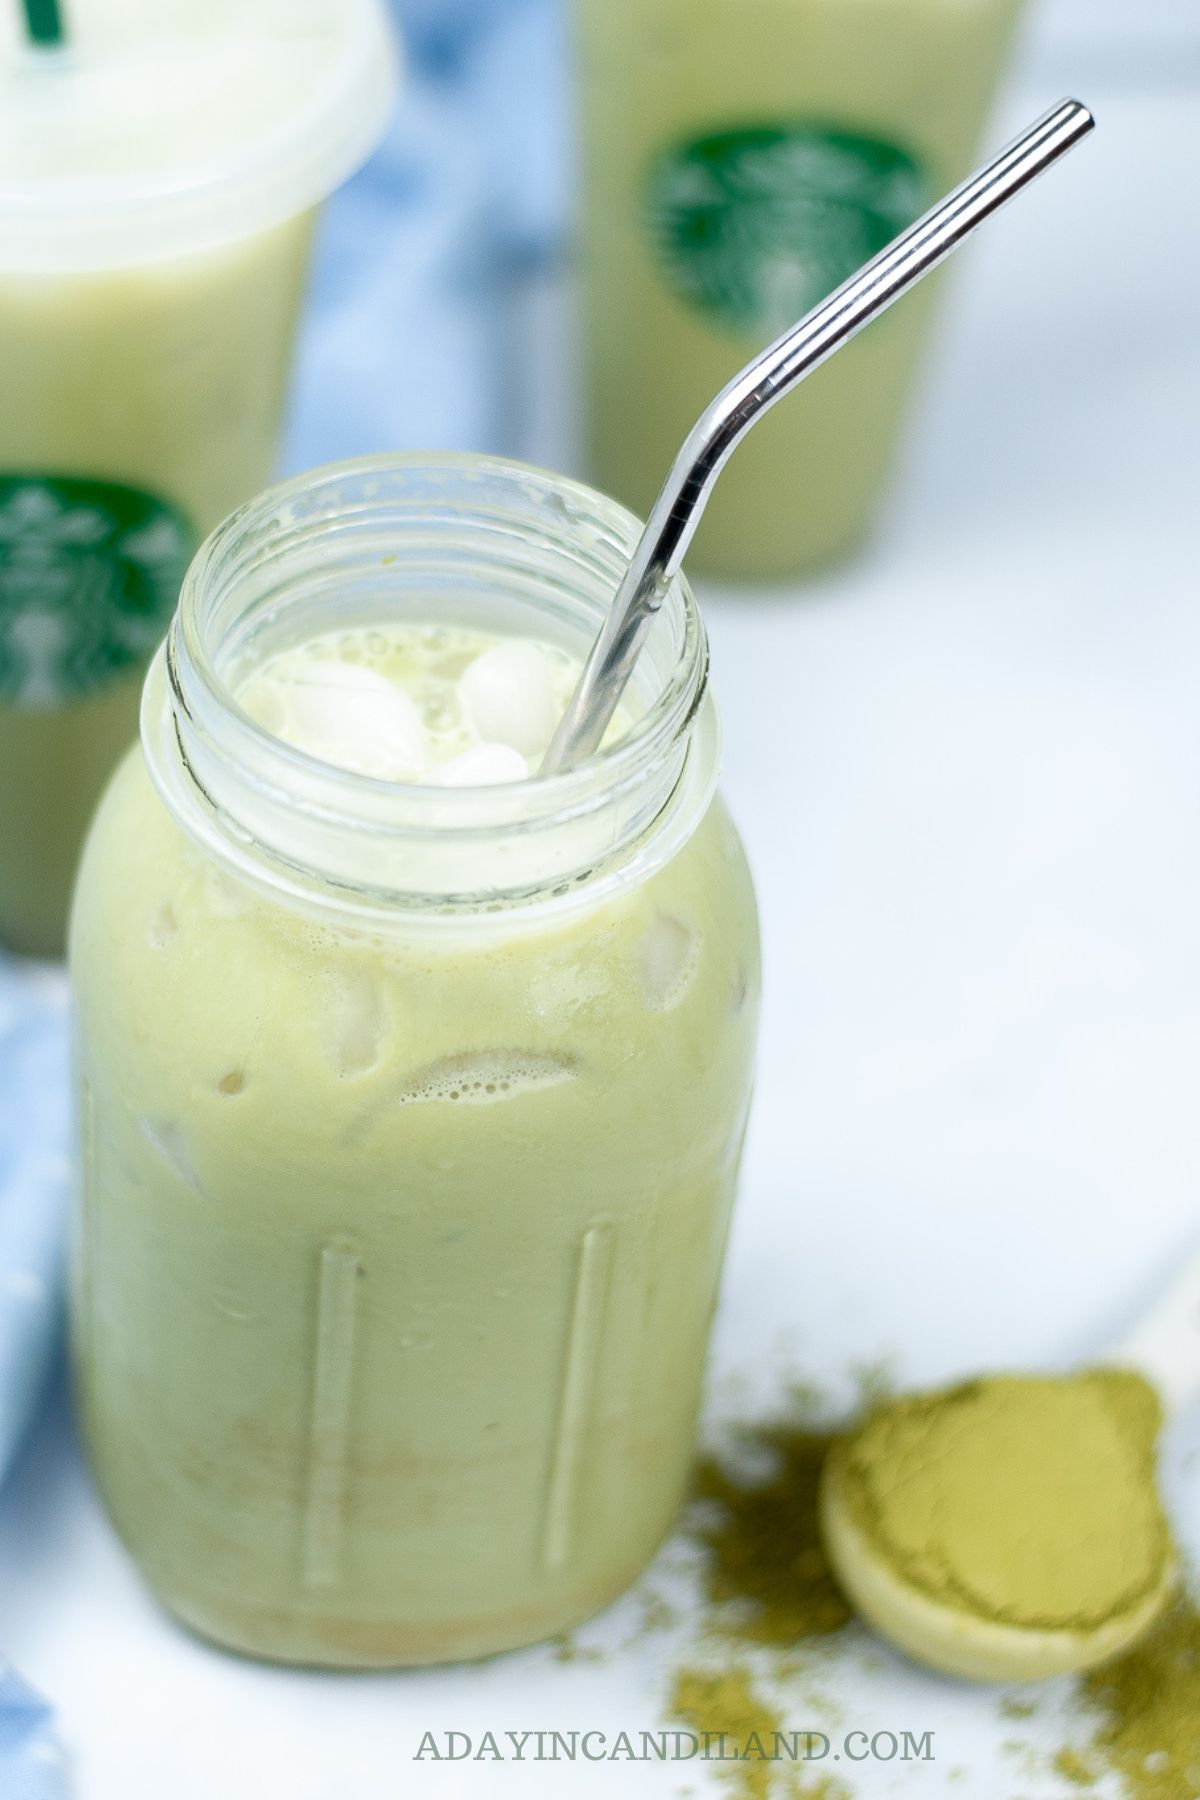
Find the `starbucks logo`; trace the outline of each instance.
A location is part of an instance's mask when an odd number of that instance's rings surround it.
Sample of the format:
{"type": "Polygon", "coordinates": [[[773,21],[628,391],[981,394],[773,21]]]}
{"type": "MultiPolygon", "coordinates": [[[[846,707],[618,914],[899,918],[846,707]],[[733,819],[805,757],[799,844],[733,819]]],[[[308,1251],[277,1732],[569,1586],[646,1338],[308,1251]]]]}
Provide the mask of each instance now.
{"type": "Polygon", "coordinates": [[[155,649],[174,610],[195,537],[179,510],[153,495],[121,485],[87,479],[37,475],[0,476],[0,700],[31,708],[50,708],[84,696],[146,663],[155,649]]]}
{"type": "Polygon", "coordinates": [[[904,150],[880,140],[829,127],[783,123],[714,132],[678,145],[655,158],[646,185],[647,222],[664,275],[679,298],[733,333],[765,342],[782,333],[918,217],[932,198],[923,168],[904,150]]]}

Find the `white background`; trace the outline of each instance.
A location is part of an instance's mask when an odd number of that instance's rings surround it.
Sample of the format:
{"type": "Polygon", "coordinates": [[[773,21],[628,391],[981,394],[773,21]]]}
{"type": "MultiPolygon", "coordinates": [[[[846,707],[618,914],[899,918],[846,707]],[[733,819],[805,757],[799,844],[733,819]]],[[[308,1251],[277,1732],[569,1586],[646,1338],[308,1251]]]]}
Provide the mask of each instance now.
{"type": "MultiPolygon", "coordinates": [[[[726,790],[746,837],[762,897],[767,977],[760,1085],[714,1349],[715,1391],[764,1408],[797,1372],[840,1390],[850,1368],[880,1357],[914,1383],[991,1365],[1063,1364],[1101,1349],[1200,1234],[1200,615],[1196,600],[1200,288],[1194,172],[1200,161],[1200,49],[1190,0],[1064,0],[1043,16],[1006,97],[995,140],[1073,86],[1099,113],[1097,135],[962,258],[903,477],[873,551],[855,565],[794,595],[738,596],[703,590],[726,729],[726,790]]],[[[561,1664],[544,1648],[464,1669],[375,1677],[325,1677],[252,1667],[195,1644],[157,1614],[97,1511],[61,1422],[46,1422],[0,1504],[0,1644],[60,1709],[82,1800],[384,1800],[407,1795],[718,1793],[715,1773],[690,1766],[413,1764],[425,1730],[658,1728],[677,1641],[638,1634],[636,1595],[583,1634],[609,1657],[561,1664]]],[[[1061,1688],[1019,1729],[999,1716],[996,1695],[927,1678],[851,1635],[821,1680],[852,1726],[935,1731],[937,1764],[861,1768],[852,1777],[856,1794],[954,1793],[966,1800],[1051,1800],[1077,1792],[1001,1746],[1015,1735],[1052,1753],[1063,1741],[1061,1688]]],[[[1173,1429],[1167,1471],[1178,1531],[1200,1553],[1200,1474],[1185,1467],[1200,1438],[1194,1416],[1173,1429]]],[[[651,1584],[686,1592],[670,1550],[651,1584]]],[[[783,1701],[790,1726],[811,1723],[799,1693],[783,1701]]]]}

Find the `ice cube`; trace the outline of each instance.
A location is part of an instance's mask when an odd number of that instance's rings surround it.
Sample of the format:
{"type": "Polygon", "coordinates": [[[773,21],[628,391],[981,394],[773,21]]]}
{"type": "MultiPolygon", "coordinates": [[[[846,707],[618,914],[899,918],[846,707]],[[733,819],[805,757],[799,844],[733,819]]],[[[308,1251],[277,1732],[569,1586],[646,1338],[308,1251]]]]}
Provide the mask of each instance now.
{"type": "Polygon", "coordinates": [[[471,662],[461,677],[460,692],[474,727],[482,739],[508,746],[529,758],[546,748],[558,721],[550,669],[545,655],[537,644],[522,640],[508,640],[491,645],[471,662]]]}
{"type": "Polygon", "coordinates": [[[242,705],[276,735],[339,769],[384,779],[410,780],[422,774],[429,757],[428,743],[418,708],[408,694],[378,671],[354,663],[308,659],[294,669],[278,668],[259,674],[242,693],[242,705]]]}
{"type": "Polygon", "coordinates": [[[435,784],[459,787],[474,787],[525,781],[530,772],[524,757],[507,744],[490,742],[476,745],[430,771],[425,779],[435,784]]]}
{"type": "Polygon", "coordinates": [[[139,1122],[144,1137],[187,1186],[201,1198],[207,1199],[207,1195],[196,1170],[184,1130],[179,1122],[171,1119],[154,1119],[142,1117],[139,1122]]]}
{"type": "Polygon", "coordinates": [[[178,922],[174,910],[168,902],[163,902],[156,910],[151,919],[148,933],[151,946],[156,949],[165,949],[176,937],[178,930],[178,922]]]}
{"type": "Polygon", "coordinates": [[[366,968],[330,971],[329,983],[321,1010],[321,1036],[329,1058],[339,1077],[349,1079],[366,1073],[377,1063],[389,1026],[388,1010],[377,982],[366,968]]]}
{"type": "Polygon", "coordinates": [[[668,1011],[682,999],[698,962],[699,941],[685,924],[673,915],[660,913],[650,922],[638,947],[639,971],[648,1004],[655,1010],[668,1011]]]}

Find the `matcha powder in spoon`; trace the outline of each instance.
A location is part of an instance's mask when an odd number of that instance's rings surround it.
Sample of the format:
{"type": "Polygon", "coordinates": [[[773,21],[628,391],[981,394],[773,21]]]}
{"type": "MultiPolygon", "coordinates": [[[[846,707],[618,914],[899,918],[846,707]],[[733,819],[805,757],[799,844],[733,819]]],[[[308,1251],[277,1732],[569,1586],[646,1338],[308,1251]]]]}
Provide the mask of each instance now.
{"type": "MultiPolygon", "coordinates": [[[[851,1616],[820,1542],[817,1497],[828,1463],[842,1464],[841,1487],[872,1547],[965,1617],[1064,1628],[1104,1621],[1138,1598],[1168,1590],[1175,1557],[1155,1489],[1154,1447],[1161,1411],[1157,1395],[1140,1376],[1116,1369],[1097,1369],[1069,1377],[988,1376],[932,1394],[876,1400],[840,1437],[813,1428],[803,1413],[745,1433],[746,1444],[764,1459],[757,1479],[712,1454],[700,1464],[698,1494],[714,1509],[693,1526],[708,1550],[704,1656],[677,1671],[669,1712],[695,1729],[768,1737],[781,1722],[756,1690],[764,1667],[776,1698],[797,1678],[793,1655],[806,1644],[805,1681],[820,1676],[819,1649],[851,1616]],[[724,1637],[731,1657],[713,1667],[712,1649],[724,1637]]],[[[1087,1672],[1079,1686],[1075,1733],[1053,1761],[1054,1772],[1083,1794],[1117,1774],[1129,1800],[1200,1800],[1200,1614],[1190,1593],[1181,1590],[1132,1646],[1087,1672]]],[[[787,1764],[752,1761],[724,1766],[732,1794],[828,1800],[848,1792],[841,1779],[813,1779],[787,1764]]]]}
{"type": "Polygon", "coordinates": [[[841,1491],[859,1530],[879,1558],[932,1600],[983,1621],[1038,1630],[1090,1631],[1136,1608],[1164,1584],[1173,1553],[1155,1482],[1155,1442],[1161,1420],[1159,1401],[1144,1378],[1120,1369],[1096,1369],[1066,1378],[1006,1375],[979,1379],[947,1390],[887,1401],[832,1452],[841,1491]]]}

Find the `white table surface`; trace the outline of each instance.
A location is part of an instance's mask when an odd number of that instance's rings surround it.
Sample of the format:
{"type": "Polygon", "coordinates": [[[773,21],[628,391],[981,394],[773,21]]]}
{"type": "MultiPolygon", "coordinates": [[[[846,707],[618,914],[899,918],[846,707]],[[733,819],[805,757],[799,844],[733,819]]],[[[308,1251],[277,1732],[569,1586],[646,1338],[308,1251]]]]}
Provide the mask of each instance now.
{"type": "MultiPolygon", "coordinates": [[[[1200,620],[1194,577],[1200,445],[1200,281],[1192,175],[1200,155],[1197,93],[1167,73],[1156,90],[1090,87],[1103,127],[1073,161],[988,231],[961,266],[902,482],[872,553],[801,593],[752,597],[704,591],[727,735],[726,786],[756,869],[765,927],[766,989],[760,1084],[715,1341],[714,1368],[764,1408],[796,1372],[839,1389],[852,1366],[881,1357],[916,1383],[990,1365],[1059,1363],[1100,1349],[1200,1233],[1200,620]]],[[[81,1800],[385,1800],[407,1795],[720,1793],[715,1771],[693,1765],[413,1763],[424,1732],[658,1728],[677,1639],[646,1636],[598,1661],[560,1662],[542,1648],[471,1667],[391,1676],[331,1677],[253,1667],[197,1645],[157,1613],[100,1515],[61,1418],[46,1419],[0,1502],[0,1645],[60,1709],[81,1800]]],[[[1055,1689],[1041,1718],[1013,1727],[991,1693],[941,1682],[882,1654],[871,1664],[854,1634],[824,1680],[851,1727],[935,1732],[935,1764],[862,1765],[851,1778],[859,1796],[953,1793],[965,1800],[1050,1800],[1075,1790],[1001,1748],[1015,1734],[1051,1753],[1064,1741],[1055,1689]]],[[[1200,1553],[1200,1425],[1180,1420],[1169,1442],[1169,1491],[1180,1536],[1200,1553]]],[[[1056,98],[1062,67],[1013,85],[1001,129],[1056,98]]],[[[639,1615],[631,1598],[585,1632],[588,1641],[619,1647],[639,1615]]],[[[797,1695],[786,1723],[818,1725],[797,1695]]]]}

